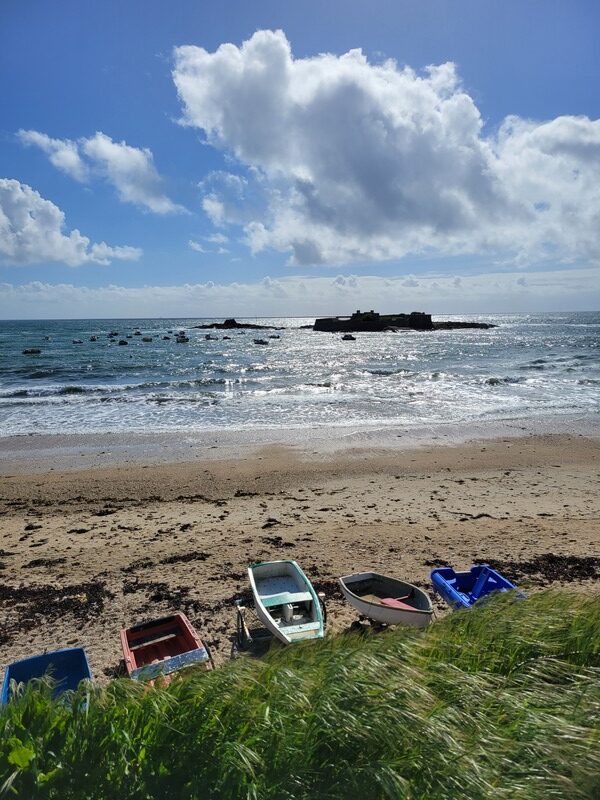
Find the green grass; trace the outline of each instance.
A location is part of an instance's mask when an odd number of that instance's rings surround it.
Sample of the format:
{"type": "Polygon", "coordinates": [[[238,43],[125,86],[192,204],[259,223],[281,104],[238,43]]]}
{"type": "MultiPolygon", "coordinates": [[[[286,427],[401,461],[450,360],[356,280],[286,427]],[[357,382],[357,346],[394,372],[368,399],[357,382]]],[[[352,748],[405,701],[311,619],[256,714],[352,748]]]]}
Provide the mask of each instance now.
{"type": "Polygon", "coordinates": [[[30,688],[0,714],[0,797],[106,800],[113,798],[194,798],[345,799],[407,798],[425,800],[460,798],[591,798],[600,796],[600,596],[587,598],[565,593],[539,593],[522,602],[504,594],[477,608],[448,616],[423,632],[397,629],[375,635],[330,637],[321,642],[274,649],[262,661],[244,658],[212,673],[190,670],[165,689],[149,689],[124,679],[103,688],[82,687],[70,706],[51,701],[47,687],[30,688]]]}

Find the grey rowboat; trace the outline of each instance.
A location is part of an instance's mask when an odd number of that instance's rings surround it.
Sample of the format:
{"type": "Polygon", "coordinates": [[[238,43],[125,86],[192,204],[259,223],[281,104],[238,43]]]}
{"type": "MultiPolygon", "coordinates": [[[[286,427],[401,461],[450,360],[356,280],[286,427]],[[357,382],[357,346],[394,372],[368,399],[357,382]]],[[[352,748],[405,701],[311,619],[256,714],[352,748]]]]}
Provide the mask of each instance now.
{"type": "Polygon", "coordinates": [[[359,613],[377,622],[393,625],[401,624],[419,627],[425,627],[431,620],[433,611],[430,599],[426,592],[410,583],[373,572],[362,572],[339,578],[340,587],[345,598],[359,613]]]}

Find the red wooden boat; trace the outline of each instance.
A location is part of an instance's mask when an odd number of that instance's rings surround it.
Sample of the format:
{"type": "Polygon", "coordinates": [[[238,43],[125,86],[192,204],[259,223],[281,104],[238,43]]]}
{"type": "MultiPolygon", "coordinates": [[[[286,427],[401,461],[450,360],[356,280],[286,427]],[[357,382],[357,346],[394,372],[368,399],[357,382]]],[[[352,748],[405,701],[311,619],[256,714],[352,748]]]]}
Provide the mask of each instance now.
{"type": "Polygon", "coordinates": [[[129,677],[135,680],[143,680],[152,683],[158,678],[162,678],[167,684],[171,679],[173,673],[192,664],[201,664],[205,670],[212,670],[214,666],[210,653],[185,615],[181,611],[172,615],[137,625],[121,631],[121,641],[125,664],[129,677]]]}

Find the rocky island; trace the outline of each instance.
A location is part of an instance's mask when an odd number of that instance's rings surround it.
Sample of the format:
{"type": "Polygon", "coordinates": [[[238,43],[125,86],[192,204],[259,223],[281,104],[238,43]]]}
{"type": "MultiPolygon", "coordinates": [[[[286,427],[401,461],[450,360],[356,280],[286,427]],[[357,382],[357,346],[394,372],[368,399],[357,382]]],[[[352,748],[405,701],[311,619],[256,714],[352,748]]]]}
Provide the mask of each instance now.
{"type": "Polygon", "coordinates": [[[358,310],[349,317],[337,317],[317,318],[313,327],[315,331],[332,332],[375,332],[405,330],[424,330],[422,331],[461,329],[465,328],[486,329],[498,327],[489,323],[454,321],[444,321],[434,322],[431,315],[421,312],[402,313],[384,315],[374,311],[362,312],[358,310]]]}
{"type": "MultiPolygon", "coordinates": [[[[372,310],[365,312],[358,310],[350,316],[341,316],[321,318],[316,318],[314,325],[304,325],[300,327],[318,331],[335,333],[396,331],[401,330],[420,330],[424,331],[462,329],[466,328],[481,329],[486,329],[498,327],[492,323],[453,321],[433,321],[431,315],[423,312],[418,312],[391,314],[380,314],[372,310]]],[[[234,318],[228,318],[221,322],[214,322],[195,325],[194,328],[201,329],[242,330],[246,329],[259,330],[284,330],[281,326],[264,325],[246,322],[239,322],[234,318]]]]}
{"type": "Polygon", "coordinates": [[[197,329],[226,329],[224,330],[240,329],[281,330],[281,327],[248,323],[242,323],[238,322],[233,318],[226,318],[223,323],[217,322],[203,324],[192,326],[197,329]]]}

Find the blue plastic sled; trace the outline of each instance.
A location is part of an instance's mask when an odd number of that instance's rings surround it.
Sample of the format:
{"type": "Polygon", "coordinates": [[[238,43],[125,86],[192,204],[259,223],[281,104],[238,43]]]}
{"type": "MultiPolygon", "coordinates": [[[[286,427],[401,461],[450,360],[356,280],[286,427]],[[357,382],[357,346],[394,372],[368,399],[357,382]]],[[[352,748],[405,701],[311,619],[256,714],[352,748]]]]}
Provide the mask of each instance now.
{"type": "Polygon", "coordinates": [[[450,567],[435,568],[431,573],[431,578],[434,590],[455,610],[462,608],[469,608],[481,598],[494,592],[514,590],[518,587],[488,565],[484,564],[472,566],[469,571],[456,572],[450,567]]]}
{"type": "Polygon", "coordinates": [[[52,696],[55,698],[67,691],[76,689],[82,679],[92,680],[92,675],[84,648],[68,648],[42,654],[11,663],[6,668],[2,687],[1,704],[7,704],[10,699],[11,680],[20,683],[25,683],[35,678],[41,678],[47,673],[55,683],[52,696]]]}

